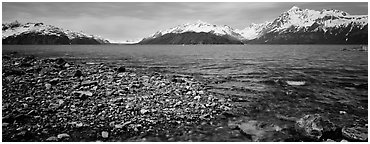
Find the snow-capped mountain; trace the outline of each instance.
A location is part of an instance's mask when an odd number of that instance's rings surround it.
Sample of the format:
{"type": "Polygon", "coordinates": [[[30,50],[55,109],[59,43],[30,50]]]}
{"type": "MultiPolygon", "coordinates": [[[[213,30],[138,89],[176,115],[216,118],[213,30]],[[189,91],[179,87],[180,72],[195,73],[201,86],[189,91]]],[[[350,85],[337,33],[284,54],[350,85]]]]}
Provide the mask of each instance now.
{"type": "Polygon", "coordinates": [[[338,10],[325,10],[320,11],[305,9],[301,9],[295,6],[294,6],[289,10],[281,14],[280,16],[272,21],[250,26],[239,32],[247,40],[254,40],[254,43],[289,43],[294,40],[297,43],[359,43],[358,38],[364,39],[360,41],[367,41],[367,35],[368,15],[351,15],[345,12],[338,10]]]}
{"type": "Polygon", "coordinates": [[[151,38],[156,38],[162,36],[166,34],[173,33],[178,34],[188,32],[193,32],[198,33],[202,32],[206,33],[210,33],[214,34],[218,36],[222,36],[226,35],[240,39],[241,38],[242,38],[240,34],[235,32],[232,28],[226,25],[222,26],[214,25],[198,20],[197,22],[193,23],[189,23],[181,25],[165,30],[159,31],[148,37],[151,38]]]}
{"type": "Polygon", "coordinates": [[[219,26],[200,21],[189,24],[189,23],[168,29],[159,31],[150,36],[143,39],[140,43],[143,44],[191,44],[204,43],[206,35],[214,37],[212,38],[207,38],[207,43],[216,44],[221,44],[230,40],[234,43],[240,43],[238,41],[246,43],[293,43],[297,44],[314,43],[353,44],[362,44],[367,43],[367,37],[368,15],[351,15],[346,12],[338,10],[327,10],[325,9],[320,11],[305,9],[300,9],[299,7],[293,6],[293,7],[276,18],[276,19],[259,24],[252,24],[244,29],[240,30],[232,28],[228,26],[219,26]],[[215,37],[222,37],[221,42],[216,40],[215,37]]]}
{"type": "Polygon", "coordinates": [[[22,24],[16,21],[15,22],[3,24],[2,27],[2,34],[3,44],[105,44],[110,42],[104,39],[99,36],[92,35],[88,35],[81,32],[76,32],[68,30],[65,30],[61,28],[50,25],[46,25],[42,23],[30,23],[22,24]]]}
{"type": "Polygon", "coordinates": [[[241,39],[243,38],[239,33],[235,32],[235,30],[228,26],[223,26],[213,25],[199,20],[194,23],[189,23],[181,25],[168,29],[159,31],[155,33],[150,36],[143,39],[140,43],[143,44],[169,44],[183,44],[220,44],[224,43],[233,44],[241,44],[240,38],[241,39]]]}

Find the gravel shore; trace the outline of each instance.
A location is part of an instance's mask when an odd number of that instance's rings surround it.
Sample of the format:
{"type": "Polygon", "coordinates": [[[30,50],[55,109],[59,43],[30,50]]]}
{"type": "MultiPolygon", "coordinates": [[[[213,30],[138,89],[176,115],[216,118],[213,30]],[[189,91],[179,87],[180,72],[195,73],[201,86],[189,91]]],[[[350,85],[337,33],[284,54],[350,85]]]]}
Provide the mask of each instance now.
{"type": "Polygon", "coordinates": [[[217,123],[211,123],[220,114],[231,109],[231,105],[225,99],[209,94],[202,84],[191,76],[181,75],[166,75],[151,71],[138,71],[121,66],[109,65],[102,63],[85,62],[77,64],[65,60],[61,58],[39,59],[32,56],[24,57],[9,56],[3,56],[3,98],[3,141],[147,141],[200,141],[199,134],[200,127],[217,127],[217,123]]]}
{"type": "Polygon", "coordinates": [[[279,115],[275,118],[291,123],[283,125],[258,121],[251,117],[246,116],[244,108],[237,103],[242,101],[223,94],[214,93],[207,88],[206,80],[200,81],[191,75],[160,73],[156,71],[135,69],[121,65],[97,62],[79,61],[66,60],[62,58],[39,58],[32,56],[19,56],[15,54],[2,55],[2,142],[23,142],[72,141],[76,142],[83,141],[228,141],[367,141],[367,127],[338,127],[327,119],[317,114],[311,114],[305,115],[301,118],[293,118],[279,115]]]}

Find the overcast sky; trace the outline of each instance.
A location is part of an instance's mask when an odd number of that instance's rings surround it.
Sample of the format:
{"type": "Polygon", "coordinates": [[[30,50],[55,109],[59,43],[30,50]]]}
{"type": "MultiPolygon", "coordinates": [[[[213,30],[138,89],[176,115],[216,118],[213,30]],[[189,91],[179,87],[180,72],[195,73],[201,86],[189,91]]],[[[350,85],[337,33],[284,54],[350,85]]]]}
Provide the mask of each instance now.
{"type": "Polygon", "coordinates": [[[270,21],[277,17],[283,12],[288,10],[294,5],[304,9],[312,9],[316,10],[329,9],[336,9],[345,11],[353,15],[357,14],[364,15],[368,15],[368,3],[342,3],[314,3],[308,2],[304,3],[278,2],[264,2],[260,3],[252,2],[216,3],[192,3],[188,2],[182,3],[147,3],[130,3],[126,2],[118,3],[104,3],[100,2],[84,3],[46,3],[2,2],[2,12],[3,23],[17,20],[22,23],[31,22],[44,22],[44,23],[75,31],[82,31],[88,34],[92,34],[99,35],[113,41],[120,41],[140,39],[154,33],[158,30],[166,29],[189,22],[193,22],[200,20],[213,24],[222,25],[228,25],[236,29],[242,29],[252,23],[260,23],[266,21],[270,21]]]}

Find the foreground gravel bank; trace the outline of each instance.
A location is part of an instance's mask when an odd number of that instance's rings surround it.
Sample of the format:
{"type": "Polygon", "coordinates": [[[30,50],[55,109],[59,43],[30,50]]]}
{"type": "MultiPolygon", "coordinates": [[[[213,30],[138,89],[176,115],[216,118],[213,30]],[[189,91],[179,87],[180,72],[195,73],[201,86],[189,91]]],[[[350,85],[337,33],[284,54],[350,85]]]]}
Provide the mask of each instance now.
{"type": "Polygon", "coordinates": [[[210,92],[205,83],[200,81],[189,75],[159,73],[155,71],[134,69],[119,65],[106,63],[82,62],[71,61],[60,58],[49,58],[43,59],[30,56],[25,57],[13,54],[3,55],[2,80],[2,141],[151,141],[367,141],[367,127],[338,127],[327,119],[317,114],[305,115],[301,118],[293,118],[277,115],[276,118],[292,123],[287,125],[280,125],[258,121],[244,114],[243,108],[235,105],[242,100],[210,92]]]}

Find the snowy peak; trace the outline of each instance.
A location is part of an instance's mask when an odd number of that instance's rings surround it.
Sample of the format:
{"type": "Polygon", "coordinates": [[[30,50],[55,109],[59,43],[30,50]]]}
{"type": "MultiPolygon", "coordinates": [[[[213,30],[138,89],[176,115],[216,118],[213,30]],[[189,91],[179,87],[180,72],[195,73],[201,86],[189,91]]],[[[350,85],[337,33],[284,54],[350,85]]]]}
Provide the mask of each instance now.
{"type": "Polygon", "coordinates": [[[14,22],[2,24],[2,39],[5,39],[9,37],[15,37],[19,35],[32,34],[42,35],[47,36],[55,36],[59,37],[64,36],[68,37],[69,40],[85,38],[89,39],[93,39],[99,42],[100,43],[108,43],[110,42],[104,39],[99,36],[93,35],[88,35],[84,33],[80,32],[76,32],[68,30],[65,30],[61,28],[50,25],[46,25],[43,23],[34,23],[30,22],[23,24],[22,24],[17,21],[14,22]]]}
{"type": "Polygon", "coordinates": [[[237,33],[235,33],[233,29],[227,25],[223,26],[214,25],[209,23],[198,20],[199,21],[197,21],[193,23],[188,23],[181,25],[176,26],[178,27],[169,28],[171,29],[163,30],[159,31],[148,37],[149,38],[156,38],[170,33],[179,34],[187,32],[191,32],[200,33],[202,32],[207,33],[211,33],[216,35],[221,36],[227,35],[233,37],[238,38],[242,37],[237,33]]]}
{"type": "Polygon", "coordinates": [[[288,28],[292,26],[301,27],[306,27],[311,26],[315,23],[322,25],[324,27],[333,27],[343,25],[347,25],[353,22],[355,23],[359,23],[363,24],[367,23],[367,15],[365,16],[353,16],[345,12],[338,10],[324,10],[320,11],[305,9],[303,10],[295,6],[294,5],[291,9],[286,12],[282,13],[278,18],[273,21],[274,27],[277,28],[276,30],[288,28]]]}
{"type": "Polygon", "coordinates": [[[287,11],[289,12],[302,11],[302,9],[298,8],[300,7],[294,6],[292,8],[287,11]]]}

